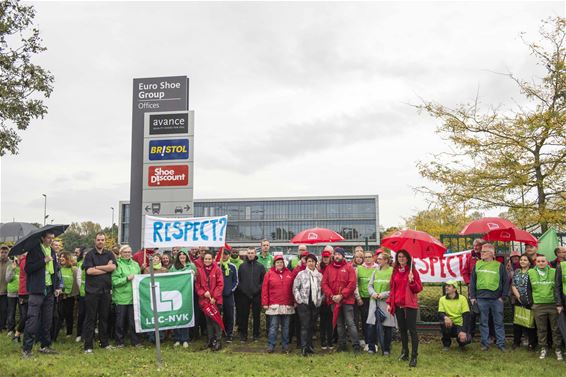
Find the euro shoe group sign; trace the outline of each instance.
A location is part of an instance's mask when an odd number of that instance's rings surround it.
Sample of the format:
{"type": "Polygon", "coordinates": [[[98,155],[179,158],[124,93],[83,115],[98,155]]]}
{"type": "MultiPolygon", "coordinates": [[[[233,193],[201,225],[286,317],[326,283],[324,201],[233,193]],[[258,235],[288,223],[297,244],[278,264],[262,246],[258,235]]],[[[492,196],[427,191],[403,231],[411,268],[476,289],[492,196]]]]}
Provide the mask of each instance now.
{"type": "Polygon", "coordinates": [[[215,217],[183,218],[166,218],[146,215],[145,219],[143,239],[143,247],[148,248],[191,247],[205,246],[210,247],[223,247],[226,241],[227,216],[215,217]]]}
{"type": "MultiPolygon", "coordinates": [[[[184,271],[186,272],[178,272],[154,275],[155,282],[156,304],[158,326],[160,330],[193,327],[194,323],[193,282],[193,273],[184,271]]],[[[151,296],[151,283],[150,274],[145,275],[136,275],[133,280],[133,295],[134,315],[136,332],[147,332],[154,331],[154,321],[153,308],[151,296]]]]}

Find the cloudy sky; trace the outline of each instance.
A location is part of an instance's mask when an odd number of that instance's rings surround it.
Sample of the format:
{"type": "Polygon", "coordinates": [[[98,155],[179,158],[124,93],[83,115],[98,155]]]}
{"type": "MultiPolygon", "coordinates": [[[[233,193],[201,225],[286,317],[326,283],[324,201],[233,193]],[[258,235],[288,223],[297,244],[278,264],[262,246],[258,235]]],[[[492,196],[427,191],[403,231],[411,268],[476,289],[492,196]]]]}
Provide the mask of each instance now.
{"type": "Polygon", "coordinates": [[[190,76],[190,108],[195,111],[195,198],[259,197],[379,194],[382,226],[402,225],[403,219],[426,207],[425,199],[411,189],[424,183],[414,164],[447,147],[435,132],[435,120],[416,112],[412,106],[424,98],[451,105],[472,100],[479,91],[482,103],[499,105],[521,100],[518,91],[506,77],[493,72],[512,72],[527,78],[537,78],[541,73],[518,35],[525,31],[529,40],[536,39],[541,19],[564,14],[564,2],[376,3],[157,3],[41,2],[36,4],[36,21],[48,50],[35,60],[55,74],[55,90],[48,101],[49,113],[44,120],[35,120],[23,136],[19,155],[1,158],[1,221],[42,222],[44,192],[48,195],[47,211],[56,223],[90,220],[110,225],[112,207],[129,198],[132,78],[181,75],[190,76]]]}

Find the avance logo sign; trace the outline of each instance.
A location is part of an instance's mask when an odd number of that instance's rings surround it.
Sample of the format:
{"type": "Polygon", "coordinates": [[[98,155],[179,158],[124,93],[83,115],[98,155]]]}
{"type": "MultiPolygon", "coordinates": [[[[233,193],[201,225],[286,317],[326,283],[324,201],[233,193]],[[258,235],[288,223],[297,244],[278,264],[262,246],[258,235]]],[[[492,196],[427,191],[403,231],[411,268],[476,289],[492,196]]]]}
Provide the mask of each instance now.
{"type": "Polygon", "coordinates": [[[153,187],[187,186],[189,183],[189,169],[188,165],[164,165],[162,166],[149,166],[148,171],[148,186],[153,187]]]}

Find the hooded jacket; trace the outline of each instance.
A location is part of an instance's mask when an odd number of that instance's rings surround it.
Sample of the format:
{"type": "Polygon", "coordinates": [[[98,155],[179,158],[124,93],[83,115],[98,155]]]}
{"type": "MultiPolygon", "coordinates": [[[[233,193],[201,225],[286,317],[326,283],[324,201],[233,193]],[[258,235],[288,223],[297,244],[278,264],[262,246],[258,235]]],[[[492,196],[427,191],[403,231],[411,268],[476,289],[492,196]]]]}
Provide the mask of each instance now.
{"type": "Polygon", "coordinates": [[[217,305],[222,305],[223,302],[223,298],[222,294],[224,286],[224,281],[221,269],[213,262],[211,271],[207,273],[204,266],[198,267],[197,272],[195,288],[198,296],[199,304],[201,307],[205,304],[210,303],[210,300],[204,296],[207,291],[210,293],[211,297],[215,299],[217,305]]]}
{"type": "Polygon", "coordinates": [[[394,314],[397,307],[411,308],[416,309],[418,308],[418,299],[417,294],[422,291],[423,288],[419,273],[415,267],[412,268],[413,277],[413,281],[411,284],[409,281],[410,266],[406,266],[403,271],[396,265],[393,270],[390,282],[390,290],[388,299],[386,301],[390,308],[390,313],[394,314]]]}
{"type": "Polygon", "coordinates": [[[262,283],[264,278],[265,272],[265,267],[258,262],[257,257],[253,260],[248,260],[241,265],[238,270],[238,274],[239,282],[238,290],[243,294],[250,298],[255,296],[261,294],[262,283]]]}
{"type": "Polygon", "coordinates": [[[142,273],[141,272],[138,263],[132,259],[127,259],[117,258],[117,267],[112,274],[112,302],[118,305],[128,305],[133,304],[133,292],[132,281],[128,280],[128,276],[142,273]]]}
{"type": "Polygon", "coordinates": [[[351,264],[347,263],[344,259],[341,264],[332,263],[326,267],[323,275],[322,284],[322,292],[330,301],[333,295],[341,294],[343,298],[341,302],[343,304],[353,305],[355,301],[354,293],[357,286],[357,280],[355,271],[351,264]]]}
{"type": "Polygon", "coordinates": [[[292,306],[294,303],[294,299],[292,290],[294,277],[292,272],[285,268],[278,272],[274,266],[264,276],[261,292],[262,298],[262,306],[279,305],[283,305],[292,306]]]}

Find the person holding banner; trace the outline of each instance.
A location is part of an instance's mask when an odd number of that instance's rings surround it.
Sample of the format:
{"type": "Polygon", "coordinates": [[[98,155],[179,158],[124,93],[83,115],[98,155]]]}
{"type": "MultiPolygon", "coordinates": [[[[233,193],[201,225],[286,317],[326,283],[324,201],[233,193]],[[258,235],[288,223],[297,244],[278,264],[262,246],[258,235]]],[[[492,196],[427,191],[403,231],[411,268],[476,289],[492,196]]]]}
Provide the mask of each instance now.
{"type": "Polygon", "coordinates": [[[451,338],[455,337],[461,350],[464,350],[465,345],[469,344],[472,340],[469,332],[470,318],[470,312],[467,298],[458,294],[458,282],[454,280],[449,280],[445,285],[446,295],[441,297],[439,301],[438,312],[439,312],[443,349],[448,350],[452,342],[451,338]]]}
{"type": "Polygon", "coordinates": [[[490,313],[493,317],[497,346],[502,352],[506,352],[504,324],[503,320],[504,298],[508,296],[509,292],[509,281],[506,269],[503,264],[495,260],[495,247],[491,244],[487,243],[482,246],[481,253],[481,260],[476,262],[471,278],[469,287],[472,306],[477,303],[480,313],[480,323],[481,345],[482,352],[489,349],[488,343],[489,339],[489,319],[490,313]]]}
{"type": "Polygon", "coordinates": [[[414,268],[412,258],[406,250],[401,250],[396,253],[394,266],[390,282],[390,294],[387,300],[389,314],[395,314],[399,328],[402,344],[402,350],[399,360],[405,361],[409,360],[409,352],[408,343],[410,334],[412,347],[411,357],[409,363],[409,367],[416,367],[417,363],[418,349],[419,342],[416,327],[417,312],[419,307],[417,294],[422,291],[423,288],[418,270],[414,268]]]}
{"type": "Polygon", "coordinates": [[[373,354],[377,351],[376,347],[378,343],[384,356],[390,356],[393,330],[397,325],[395,317],[387,309],[387,305],[386,301],[390,293],[390,282],[393,269],[390,265],[390,254],[380,251],[377,255],[376,260],[379,268],[373,272],[368,284],[368,291],[370,298],[367,321],[369,338],[368,349],[368,353],[373,354]]]}
{"type": "MultiPolygon", "coordinates": [[[[197,270],[196,266],[191,262],[187,249],[181,247],[178,252],[174,263],[169,272],[174,272],[189,271],[196,276],[197,270]]],[[[179,328],[173,330],[173,333],[175,341],[174,346],[176,347],[181,345],[181,343],[184,348],[188,348],[189,343],[190,339],[190,332],[189,328],[179,328]]]]}
{"type": "Polygon", "coordinates": [[[222,258],[220,265],[223,275],[224,281],[222,313],[226,331],[226,342],[231,343],[233,339],[234,317],[234,311],[235,307],[234,294],[238,286],[238,279],[236,266],[229,262],[231,254],[229,249],[222,248],[222,258]]]}
{"type": "Polygon", "coordinates": [[[119,250],[120,257],[117,261],[117,268],[112,274],[112,300],[116,307],[116,315],[115,332],[117,347],[124,347],[124,340],[127,330],[129,333],[132,346],[140,346],[141,342],[135,330],[133,299],[133,290],[132,283],[134,276],[141,273],[139,265],[132,259],[132,248],[128,245],[123,245],[119,250]]]}
{"type": "MultiPolygon", "coordinates": [[[[515,318],[515,313],[530,311],[530,306],[528,294],[528,272],[530,268],[530,261],[527,255],[524,254],[519,257],[519,264],[520,268],[515,270],[512,279],[512,284],[511,288],[515,301],[513,306],[514,316],[515,318]]],[[[525,334],[528,339],[528,351],[534,351],[536,346],[537,340],[536,330],[534,326],[526,327],[516,322],[514,318],[513,327],[513,349],[520,347],[522,335],[525,334]]]]}
{"type": "Polygon", "coordinates": [[[552,340],[555,346],[555,352],[557,360],[562,361],[563,357],[561,349],[561,344],[562,338],[558,326],[558,319],[557,300],[555,296],[555,275],[556,271],[549,266],[545,255],[538,255],[536,258],[536,267],[532,268],[528,273],[528,290],[529,300],[532,304],[532,309],[534,313],[538,338],[541,345],[540,359],[544,359],[547,354],[547,343],[549,330],[552,332],[552,340]],[[550,323],[550,330],[548,325],[550,323]]]}
{"type": "Polygon", "coordinates": [[[212,251],[206,250],[202,259],[202,266],[198,267],[196,279],[195,289],[197,293],[199,301],[199,305],[205,314],[206,318],[208,341],[208,346],[213,351],[217,351],[221,349],[222,330],[224,327],[222,320],[219,314],[223,301],[223,295],[224,281],[222,271],[214,261],[214,257],[212,251]]]}

